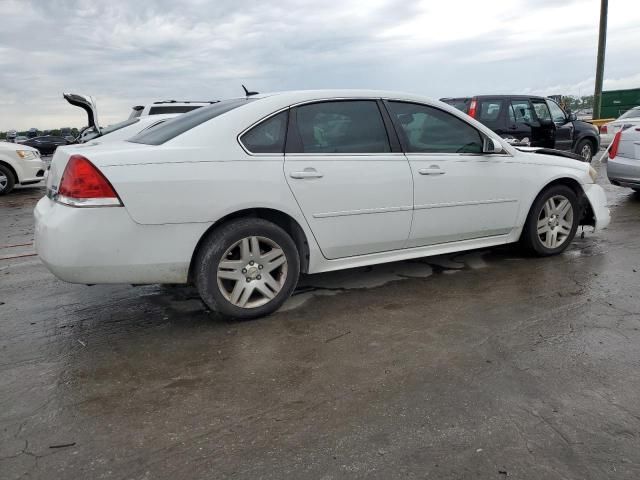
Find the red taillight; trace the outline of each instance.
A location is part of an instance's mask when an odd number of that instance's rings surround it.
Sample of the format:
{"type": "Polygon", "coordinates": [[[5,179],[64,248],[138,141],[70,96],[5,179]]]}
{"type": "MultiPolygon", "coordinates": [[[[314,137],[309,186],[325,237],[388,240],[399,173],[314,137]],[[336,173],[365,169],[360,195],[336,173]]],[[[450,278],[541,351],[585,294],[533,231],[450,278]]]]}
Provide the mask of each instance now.
{"type": "Polygon", "coordinates": [[[609,158],[612,159],[616,157],[620,141],[622,131],[618,131],[615,135],[610,148],[609,153],[609,158]]]}
{"type": "Polygon", "coordinates": [[[122,205],[118,196],[112,186],[102,173],[86,158],[80,155],[72,155],[69,160],[64,171],[57,193],[57,199],[60,203],[64,203],[75,206],[118,206],[122,205]]]}
{"type": "Polygon", "coordinates": [[[602,125],[600,128],[600,133],[603,134],[607,134],[608,132],[608,130],[607,125],[602,125]]]}
{"type": "Polygon", "coordinates": [[[477,103],[476,99],[472,99],[470,103],[469,111],[468,115],[472,117],[473,118],[475,118],[476,115],[477,103]]]}

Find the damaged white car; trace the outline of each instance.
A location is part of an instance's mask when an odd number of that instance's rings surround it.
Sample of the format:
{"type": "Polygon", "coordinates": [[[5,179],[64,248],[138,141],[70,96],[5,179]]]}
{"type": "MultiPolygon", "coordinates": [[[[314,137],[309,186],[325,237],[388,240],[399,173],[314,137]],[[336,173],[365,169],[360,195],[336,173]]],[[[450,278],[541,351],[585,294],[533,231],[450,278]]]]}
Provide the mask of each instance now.
{"type": "Polygon", "coordinates": [[[603,229],[610,221],[603,188],[595,184],[596,171],[587,163],[557,155],[518,151],[478,121],[446,104],[410,94],[361,90],[277,92],[227,100],[181,115],[125,141],[60,147],[53,158],[47,193],[35,209],[37,250],[44,264],[59,278],[74,283],[194,283],[206,305],[227,315],[242,318],[261,317],[277,310],[294,290],[300,273],[316,273],[519,242],[536,255],[555,255],[566,249],[581,224],[603,229]]]}

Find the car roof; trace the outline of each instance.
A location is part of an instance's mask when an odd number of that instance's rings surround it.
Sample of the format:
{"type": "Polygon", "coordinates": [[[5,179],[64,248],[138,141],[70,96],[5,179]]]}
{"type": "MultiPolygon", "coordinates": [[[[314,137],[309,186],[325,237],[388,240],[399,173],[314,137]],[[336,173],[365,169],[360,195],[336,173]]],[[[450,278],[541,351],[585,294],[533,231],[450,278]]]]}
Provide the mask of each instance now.
{"type": "Polygon", "coordinates": [[[403,92],[386,90],[364,89],[319,89],[315,90],[299,90],[270,92],[253,95],[250,98],[258,99],[272,97],[279,97],[279,99],[288,101],[292,103],[317,100],[330,99],[353,98],[378,98],[404,100],[423,102],[438,102],[434,98],[403,92]]]}

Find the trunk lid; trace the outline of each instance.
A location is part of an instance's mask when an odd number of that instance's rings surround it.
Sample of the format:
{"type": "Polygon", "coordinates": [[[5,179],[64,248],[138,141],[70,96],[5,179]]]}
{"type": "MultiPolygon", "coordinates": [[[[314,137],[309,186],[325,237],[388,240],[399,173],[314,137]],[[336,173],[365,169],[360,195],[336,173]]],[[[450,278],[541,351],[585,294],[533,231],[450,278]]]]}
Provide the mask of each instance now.
{"type": "MultiPolygon", "coordinates": [[[[114,165],[123,165],[140,163],[142,158],[150,158],[138,155],[139,150],[158,148],[147,145],[131,143],[126,141],[115,141],[102,144],[95,142],[91,142],[84,144],[79,144],[69,145],[57,148],[52,159],[46,185],[48,196],[51,189],[55,193],[70,157],[73,155],[81,155],[87,158],[94,165],[104,172],[102,167],[114,165]]],[[[141,163],[150,163],[154,160],[149,160],[141,163]]]]}
{"type": "Polygon", "coordinates": [[[99,135],[102,133],[98,121],[98,116],[96,103],[92,96],[70,93],[63,93],[63,96],[67,102],[74,106],[81,108],[87,113],[87,124],[89,128],[94,130],[99,135]]]}

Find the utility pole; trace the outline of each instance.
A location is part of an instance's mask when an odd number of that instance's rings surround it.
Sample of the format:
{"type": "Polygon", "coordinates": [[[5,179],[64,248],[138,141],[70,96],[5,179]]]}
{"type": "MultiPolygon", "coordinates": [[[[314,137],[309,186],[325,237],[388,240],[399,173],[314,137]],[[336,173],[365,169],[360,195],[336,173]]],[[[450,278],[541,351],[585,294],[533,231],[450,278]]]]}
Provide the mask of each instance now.
{"type": "Polygon", "coordinates": [[[601,110],[601,100],[603,81],[603,77],[605,57],[606,41],[608,4],[608,0],[601,0],[600,18],[598,47],[595,86],[593,105],[593,119],[599,119],[601,110]]]}

